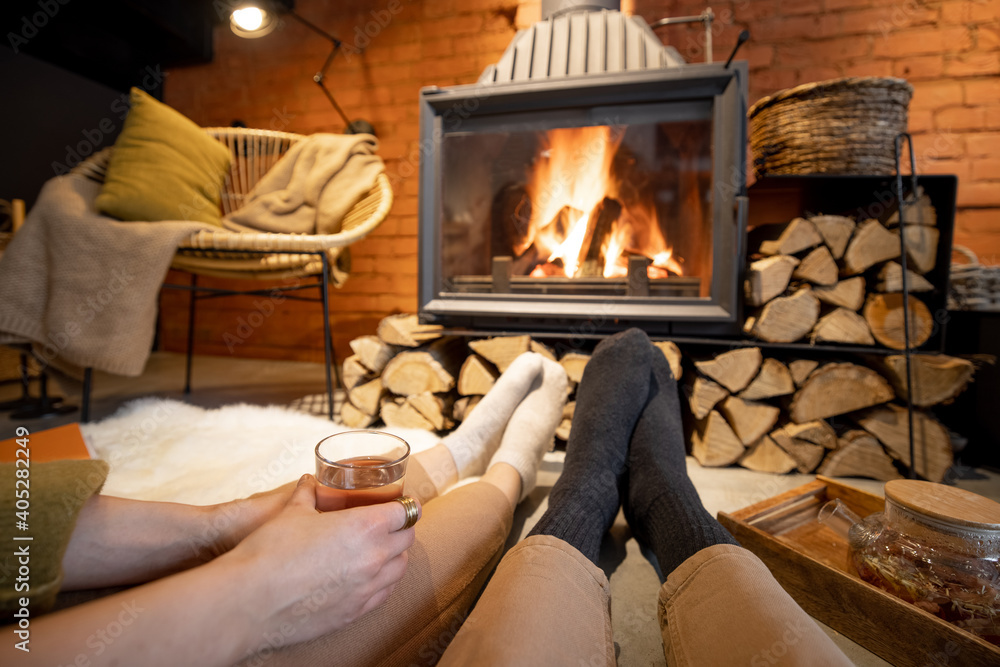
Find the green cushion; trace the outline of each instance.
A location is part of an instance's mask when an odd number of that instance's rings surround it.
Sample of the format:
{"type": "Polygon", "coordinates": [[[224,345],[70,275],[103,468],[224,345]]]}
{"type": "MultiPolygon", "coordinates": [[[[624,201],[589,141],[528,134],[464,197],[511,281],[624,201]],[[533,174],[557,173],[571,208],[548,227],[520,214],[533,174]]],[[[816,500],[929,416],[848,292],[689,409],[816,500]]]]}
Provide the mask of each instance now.
{"type": "Polygon", "coordinates": [[[193,220],[220,225],[220,189],[229,170],[230,156],[228,149],[183,115],[137,88],[131,88],[131,108],[118,138],[108,167],[105,182],[96,201],[97,209],[102,213],[124,220],[147,221],[174,220],[193,220]]]}

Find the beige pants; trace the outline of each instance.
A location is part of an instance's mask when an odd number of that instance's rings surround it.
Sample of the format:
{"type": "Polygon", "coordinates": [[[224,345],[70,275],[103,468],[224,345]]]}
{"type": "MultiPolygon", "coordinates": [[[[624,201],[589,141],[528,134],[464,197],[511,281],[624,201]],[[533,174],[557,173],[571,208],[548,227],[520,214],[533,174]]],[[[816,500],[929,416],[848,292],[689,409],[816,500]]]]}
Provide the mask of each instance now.
{"type": "MultiPolygon", "coordinates": [[[[587,665],[615,665],[610,613],[610,589],[606,578],[600,569],[565,542],[548,536],[532,536],[521,542],[504,557],[484,594],[440,663],[444,666],[483,665],[587,665]]],[[[761,561],[749,551],[730,545],[717,545],[698,552],[670,574],[659,595],[659,618],[667,665],[701,667],[741,665],[760,666],[771,665],[848,666],[852,664],[816,624],[779,585],[761,561]]]]}
{"type": "MultiPolygon", "coordinates": [[[[451,665],[554,666],[615,665],[615,656],[610,611],[610,586],[603,572],[562,539],[537,535],[519,542],[497,565],[513,520],[507,499],[492,485],[479,482],[458,488],[425,504],[406,573],[387,602],[343,630],[297,645],[293,633],[267,635],[240,665],[244,667],[263,665],[451,665]],[[470,616],[468,612],[495,565],[497,569],[470,616]]],[[[670,574],[660,593],[659,615],[667,662],[671,665],[851,665],[834,644],[779,586],[762,562],[745,549],[719,544],[699,552],[670,574]]],[[[411,461],[407,484],[426,482],[426,473],[411,461]]]]}

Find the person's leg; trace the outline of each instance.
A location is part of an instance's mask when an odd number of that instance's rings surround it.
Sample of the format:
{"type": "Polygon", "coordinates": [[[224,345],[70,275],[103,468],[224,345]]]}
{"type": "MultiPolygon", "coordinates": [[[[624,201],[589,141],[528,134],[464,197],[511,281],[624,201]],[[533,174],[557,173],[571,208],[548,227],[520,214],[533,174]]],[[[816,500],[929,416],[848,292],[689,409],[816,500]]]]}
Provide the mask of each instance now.
{"type": "Polygon", "coordinates": [[[603,536],[614,520],[620,505],[619,489],[627,460],[628,443],[648,395],[650,351],[655,351],[644,333],[635,328],[607,338],[599,344],[587,365],[578,389],[573,428],[567,446],[563,470],[549,494],[547,510],[532,529],[530,535],[549,535],[567,541],[592,562],[596,562],[603,536]]]}
{"type": "Polygon", "coordinates": [[[705,510],[686,472],[685,448],[677,385],[662,354],[653,354],[650,395],[630,442],[625,514],[636,538],[651,548],[667,578],[660,592],[658,611],[667,664],[683,666],[755,664],[847,665],[851,663],[802,609],[786,594],[757,556],[739,546],[732,536],[705,510]]]}

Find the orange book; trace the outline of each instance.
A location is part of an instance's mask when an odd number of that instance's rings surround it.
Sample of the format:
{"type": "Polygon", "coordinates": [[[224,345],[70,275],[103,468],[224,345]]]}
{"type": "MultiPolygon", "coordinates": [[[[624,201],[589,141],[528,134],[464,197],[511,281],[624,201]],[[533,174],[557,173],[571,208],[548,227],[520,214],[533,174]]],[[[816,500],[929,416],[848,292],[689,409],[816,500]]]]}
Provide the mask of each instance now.
{"type": "Polygon", "coordinates": [[[41,462],[68,459],[92,459],[91,453],[87,447],[77,422],[69,424],[42,431],[29,431],[28,435],[0,441],[0,462],[11,462],[15,460],[17,449],[21,447],[18,442],[27,438],[30,460],[34,462],[41,462]]]}

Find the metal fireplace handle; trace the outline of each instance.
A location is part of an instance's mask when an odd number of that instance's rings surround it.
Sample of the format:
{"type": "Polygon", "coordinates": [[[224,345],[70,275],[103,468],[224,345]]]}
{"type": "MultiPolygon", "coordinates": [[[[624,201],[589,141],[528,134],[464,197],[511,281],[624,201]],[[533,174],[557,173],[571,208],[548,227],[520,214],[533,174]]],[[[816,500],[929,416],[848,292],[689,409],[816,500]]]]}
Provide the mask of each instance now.
{"type": "Polygon", "coordinates": [[[692,23],[702,22],[705,32],[705,63],[713,63],[713,43],[712,24],[714,20],[714,11],[710,8],[706,8],[701,14],[696,16],[676,17],[670,17],[661,19],[650,24],[651,29],[656,29],[668,25],[692,23]]]}

